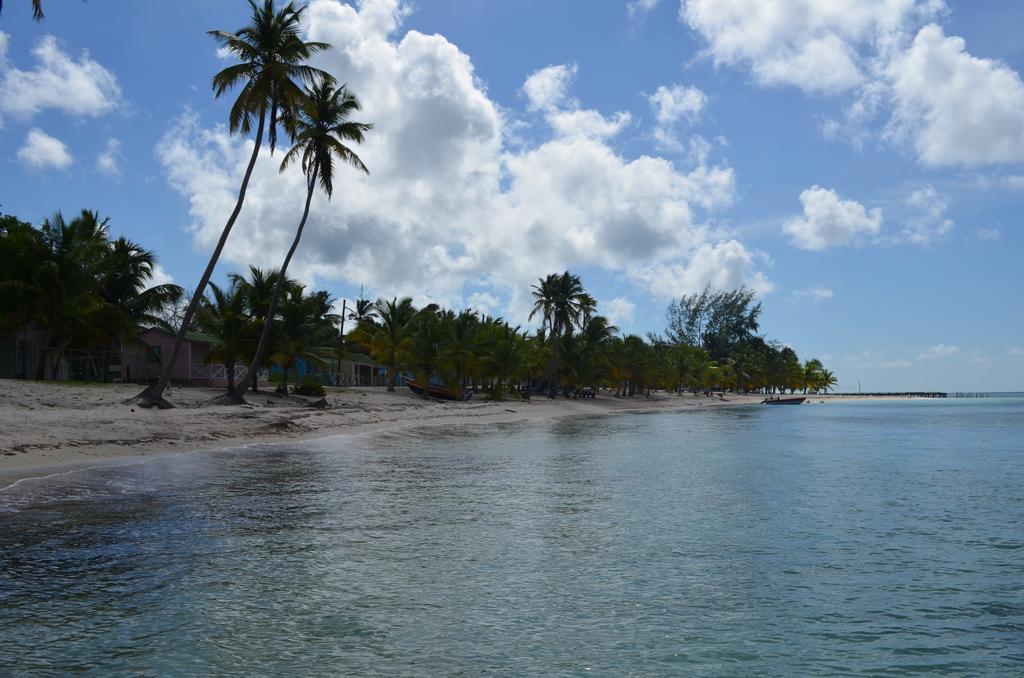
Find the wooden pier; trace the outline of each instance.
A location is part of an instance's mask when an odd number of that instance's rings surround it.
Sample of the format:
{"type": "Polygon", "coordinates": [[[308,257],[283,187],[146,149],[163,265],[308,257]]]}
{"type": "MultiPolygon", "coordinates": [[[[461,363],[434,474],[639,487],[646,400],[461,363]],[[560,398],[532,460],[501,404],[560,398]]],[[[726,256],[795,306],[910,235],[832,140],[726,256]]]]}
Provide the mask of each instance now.
{"type": "Polygon", "coordinates": [[[846,392],[844,393],[834,393],[829,395],[835,396],[858,397],[879,397],[902,398],[944,398],[951,397],[949,393],[943,392],[846,392]]]}

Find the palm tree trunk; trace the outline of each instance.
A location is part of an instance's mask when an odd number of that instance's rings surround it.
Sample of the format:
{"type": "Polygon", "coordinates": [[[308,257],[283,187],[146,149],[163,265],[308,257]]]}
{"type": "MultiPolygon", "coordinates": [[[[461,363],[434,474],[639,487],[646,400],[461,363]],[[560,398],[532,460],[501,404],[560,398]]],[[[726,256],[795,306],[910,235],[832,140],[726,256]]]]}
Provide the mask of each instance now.
{"type": "Polygon", "coordinates": [[[552,353],[549,365],[550,376],[549,381],[549,398],[556,398],[557,396],[558,383],[557,376],[557,356],[559,344],[557,335],[553,333],[552,342],[552,353]]]}
{"type": "Polygon", "coordinates": [[[254,148],[240,187],[236,204],[222,231],[221,235],[184,315],[169,359],[164,365],[157,383],[149,386],[133,399],[135,403],[143,407],[157,407],[164,409],[174,406],[163,398],[163,394],[170,380],[170,376],[192,319],[204,295],[205,289],[210,279],[231,231],[243,205],[247,189],[261,146],[264,132],[266,113],[261,111],[256,134],[254,148]]]}
{"type": "Polygon", "coordinates": [[[227,374],[227,389],[229,392],[234,390],[235,380],[234,382],[235,364],[234,358],[226,362],[225,367],[227,374]]]}
{"type": "MultiPolygon", "coordinates": [[[[259,343],[256,352],[244,378],[229,396],[225,396],[222,400],[235,404],[244,403],[244,393],[250,385],[255,383],[258,368],[265,358],[269,348],[271,332],[281,293],[285,286],[287,269],[300,241],[308,216],[317,178],[317,168],[313,172],[308,181],[307,194],[303,213],[290,248],[281,267],[278,279],[275,284],[267,315],[264,322],[259,343]]],[[[284,374],[285,394],[287,394],[287,367],[284,374]]]]}

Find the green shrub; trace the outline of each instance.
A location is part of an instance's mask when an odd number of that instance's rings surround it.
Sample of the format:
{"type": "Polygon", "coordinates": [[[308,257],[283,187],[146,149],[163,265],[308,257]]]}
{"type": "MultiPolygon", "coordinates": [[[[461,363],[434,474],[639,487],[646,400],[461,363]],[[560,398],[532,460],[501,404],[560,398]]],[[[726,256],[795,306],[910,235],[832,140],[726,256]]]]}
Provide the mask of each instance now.
{"type": "Polygon", "coordinates": [[[326,393],[318,378],[312,375],[305,375],[293,389],[293,394],[308,396],[325,396],[326,393]]]}

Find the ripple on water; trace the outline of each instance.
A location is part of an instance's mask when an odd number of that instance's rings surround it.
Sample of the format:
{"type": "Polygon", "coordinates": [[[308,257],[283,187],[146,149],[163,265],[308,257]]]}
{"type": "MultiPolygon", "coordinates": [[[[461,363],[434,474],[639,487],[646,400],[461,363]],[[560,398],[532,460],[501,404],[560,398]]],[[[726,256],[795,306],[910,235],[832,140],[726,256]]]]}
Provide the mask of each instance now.
{"type": "Polygon", "coordinates": [[[699,675],[1011,675],[1024,673],[1024,564],[1021,559],[1024,418],[972,403],[966,408],[833,405],[785,413],[739,408],[671,415],[629,416],[449,431],[424,430],[190,455],[24,483],[0,494],[0,665],[13,672],[300,674],[699,675]]]}

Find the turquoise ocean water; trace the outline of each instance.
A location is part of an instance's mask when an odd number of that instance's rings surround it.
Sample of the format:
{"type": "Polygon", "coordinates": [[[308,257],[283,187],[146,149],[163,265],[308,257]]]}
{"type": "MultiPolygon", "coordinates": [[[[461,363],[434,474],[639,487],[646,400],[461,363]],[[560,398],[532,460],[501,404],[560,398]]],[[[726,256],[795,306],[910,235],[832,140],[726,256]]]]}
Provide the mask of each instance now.
{"type": "Polygon", "coordinates": [[[1024,675],[1024,398],[970,400],[829,403],[777,408],[750,406],[673,414],[630,415],[448,430],[424,430],[160,458],[149,462],[23,482],[0,492],[0,674],[91,672],[98,674],[483,675],[1024,675]]]}

